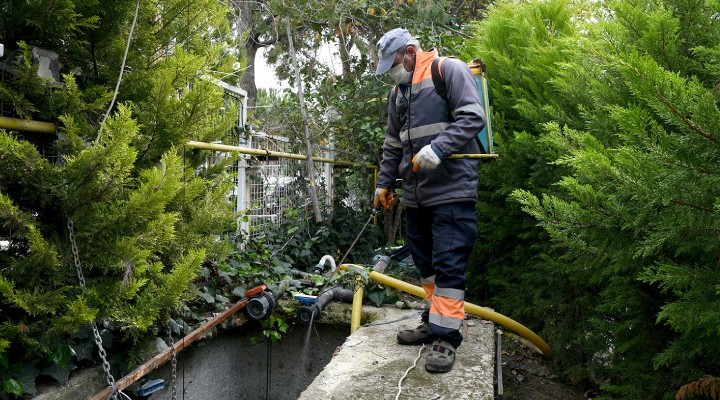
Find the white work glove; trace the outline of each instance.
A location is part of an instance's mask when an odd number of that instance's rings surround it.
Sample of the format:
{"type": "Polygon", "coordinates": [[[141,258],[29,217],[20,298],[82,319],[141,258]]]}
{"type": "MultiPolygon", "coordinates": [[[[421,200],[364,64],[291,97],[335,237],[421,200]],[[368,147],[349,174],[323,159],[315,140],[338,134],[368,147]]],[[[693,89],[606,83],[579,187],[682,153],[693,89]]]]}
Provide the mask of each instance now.
{"type": "Polygon", "coordinates": [[[416,173],[419,168],[428,169],[435,169],[441,162],[439,157],[434,150],[430,144],[428,144],[421,149],[412,159],[413,166],[412,170],[416,173]]]}
{"type": "Polygon", "coordinates": [[[392,194],[388,189],[384,188],[376,188],[374,199],[374,207],[377,207],[378,203],[382,204],[383,208],[387,209],[391,206],[394,201],[394,198],[392,194]]]}

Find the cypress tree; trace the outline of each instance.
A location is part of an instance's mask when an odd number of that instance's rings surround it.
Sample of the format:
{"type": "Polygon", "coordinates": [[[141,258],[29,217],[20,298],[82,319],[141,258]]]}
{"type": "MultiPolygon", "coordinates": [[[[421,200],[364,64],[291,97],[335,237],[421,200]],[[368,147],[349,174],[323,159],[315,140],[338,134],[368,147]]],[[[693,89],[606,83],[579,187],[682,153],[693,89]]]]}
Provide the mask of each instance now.
{"type": "Polygon", "coordinates": [[[573,31],[536,40],[534,35],[512,32],[533,22],[510,24],[508,10],[532,20],[534,16],[545,22],[545,30],[536,28],[532,32],[550,32],[559,25],[552,17],[567,14],[546,12],[554,2],[536,4],[502,3],[491,10],[479,33],[477,53],[487,57],[496,126],[501,141],[497,151],[508,154],[505,161],[487,165],[483,179],[494,192],[480,203],[480,210],[493,209],[497,226],[485,227],[488,243],[512,238],[518,244],[502,257],[477,256],[487,264],[490,287],[501,310],[530,319],[548,338],[561,364],[571,376],[594,378],[611,398],[638,399],[671,398],[681,385],[707,375],[717,375],[720,365],[716,349],[719,345],[718,248],[718,144],[717,67],[717,2],[696,1],[655,1],[636,3],[615,1],[572,6],[573,31]],[[541,236],[523,216],[509,217],[518,203],[545,230],[541,236]],[[532,58],[534,53],[563,55],[554,59],[532,58]],[[541,82],[544,89],[538,92],[527,81],[541,82]],[[492,70],[495,60],[505,67],[492,70]],[[524,251],[529,257],[510,258],[524,251]]]}
{"type": "MultiPolygon", "coordinates": [[[[211,81],[214,77],[226,75],[233,61],[226,50],[231,39],[225,8],[210,0],[170,1],[142,2],[116,105],[101,125],[116,82],[134,12],[134,2],[5,2],[2,9],[17,19],[3,17],[0,33],[15,72],[14,78],[0,84],[0,96],[24,117],[57,122],[59,134],[51,141],[52,151],[39,152],[31,135],[0,130],[0,235],[9,245],[0,252],[0,356],[12,365],[42,359],[71,342],[69,336],[93,320],[111,327],[131,344],[166,321],[183,299],[195,296],[190,284],[206,258],[222,255],[228,247],[217,238],[235,229],[235,216],[227,199],[231,182],[222,165],[206,167],[209,155],[182,149],[187,140],[213,141],[225,137],[238,118],[235,106],[224,101],[222,89],[211,81]],[[30,44],[7,42],[20,36],[59,54],[62,65],[62,85],[51,86],[37,77],[37,66],[30,61],[30,44]],[[86,287],[81,289],[68,230],[68,220],[72,221],[86,287]],[[63,9],[65,13],[27,12],[38,3],[63,9]],[[46,18],[59,18],[52,29],[37,31],[35,25],[49,23],[46,18]],[[60,15],[72,15],[63,21],[60,15]]],[[[34,394],[34,376],[23,384],[24,393],[34,394]]]]}

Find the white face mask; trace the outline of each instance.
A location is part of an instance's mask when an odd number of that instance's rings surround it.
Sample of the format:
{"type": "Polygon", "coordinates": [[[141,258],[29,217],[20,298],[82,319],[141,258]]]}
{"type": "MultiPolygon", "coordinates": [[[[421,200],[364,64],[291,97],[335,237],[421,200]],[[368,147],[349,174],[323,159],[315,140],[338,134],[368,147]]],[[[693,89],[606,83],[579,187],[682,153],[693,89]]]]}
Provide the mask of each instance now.
{"type": "Polygon", "coordinates": [[[405,70],[403,65],[404,64],[400,63],[391,68],[389,72],[394,81],[398,84],[406,84],[410,83],[413,73],[405,70]]]}

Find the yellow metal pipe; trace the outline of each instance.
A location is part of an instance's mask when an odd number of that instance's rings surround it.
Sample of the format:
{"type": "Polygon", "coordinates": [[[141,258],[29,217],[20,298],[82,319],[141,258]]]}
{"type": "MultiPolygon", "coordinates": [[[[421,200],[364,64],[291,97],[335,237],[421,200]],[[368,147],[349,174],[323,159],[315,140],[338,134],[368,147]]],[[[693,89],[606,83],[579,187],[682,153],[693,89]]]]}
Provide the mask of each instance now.
{"type": "Polygon", "coordinates": [[[32,132],[54,134],[56,131],[56,126],[54,123],[30,120],[13,118],[0,116],[0,129],[4,129],[8,130],[32,132]]]}
{"type": "Polygon", "coordinates": [[[486,159],[484,158],[491,159],[498,158],[499,155],[496,153],[492,153],[494,154],[453,154],[446,157],[448,159],[486,159]]]}
{"type": "MultiPolygon", "coordinates": [[[[544,356],[549,356],[551,352],[549,346],[536,334],[531,330],[510,318],[484,307],[478,306],[472,303],[465,302],[465,311],[480,317],[497,323],[505,327],[514,331],[534,344],[544,356]]],[[[422,298],[426,298],[425,292],[422,288],[374,271],[370,271],[368,275],[372,279],[385,285],[390,286],[422,298]]],[[[363,269],[363,266],[352,264],[342,264],[338,268],[342,270],[349,270],[349,267],[363,269]]],[[[353,302],[353,308],[352,312],[355,312],[355,305],[353,302]]]]}
{"type": "MultiPolygon", "coordinates": [[[[244,147],[219,144],[193,141],[186,142],[186,147],[207,150],[230,152],[234,152],[251,155],[262,156],[269,156],[299,160],[308,160],[306,155],[272,151],[263,149],[256,149],[244,147]]],[[[377,166],[370,164],[354,163],[354,162],[321,157],[312,157],[312,161],[323,162],[348,166],[358,166],[376,169],[377,166]]]]}

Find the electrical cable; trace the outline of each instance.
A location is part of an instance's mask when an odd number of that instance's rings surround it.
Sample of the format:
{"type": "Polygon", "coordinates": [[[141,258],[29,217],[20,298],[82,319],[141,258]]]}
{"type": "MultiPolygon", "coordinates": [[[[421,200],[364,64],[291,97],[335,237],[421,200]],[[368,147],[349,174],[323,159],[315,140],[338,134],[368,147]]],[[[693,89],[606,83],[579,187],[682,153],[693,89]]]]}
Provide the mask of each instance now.
{"type": "Polygon", "coordinates": [[[119,89],[121,83],[129,49],[133,33],[136,23],[139,12],[140,0],[137,0],[134,17],[132,23],[126,44],[125,51],[119,75],[114,92],[113,97],[107,111],[104,115],[99,128],[98,134],[95,141],[97,143],[99,140],[105,123],[108,115],[111,111],[115,103],[119,89]]]}
{"type": "Polygon", "coordinates": [[[398,383],[398,391],[396,395],[395,400],[398,400],[402,391],[402,382],[407,376],[410,371],[416,367],[418,361],[421,356],[422,353],[425,349],[425,345],[424,345],[420,347],[420,348],[412,366],[408,368],[400,379],[398,383]]]}

